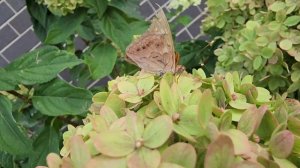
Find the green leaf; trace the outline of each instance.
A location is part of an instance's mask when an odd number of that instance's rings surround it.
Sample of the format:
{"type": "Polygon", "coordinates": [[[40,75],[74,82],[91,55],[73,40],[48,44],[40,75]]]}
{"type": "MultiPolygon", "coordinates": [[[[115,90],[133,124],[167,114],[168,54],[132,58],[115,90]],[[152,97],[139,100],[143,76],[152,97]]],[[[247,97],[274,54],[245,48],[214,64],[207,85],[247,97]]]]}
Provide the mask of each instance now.
{"type": "Polygon", "coordinates": [[[265,103],[270,101],[268,100],[270,100],[272,96],[271,96],[269,91],[267,89],[260,87],[256,87],[258,95],[257,96],[256,101],[259,103],[265,103]]]}
{"type": "Polygon", "coordinates": [[[35,34],[38,36],[41,41],[45,41],[44,40],[46,36],[46,27],[47,21],[49,17],[47,17],[47,14],[48,10],[46,6],[38,4],[36,1],[26,0],[26,3],[27,9],[31,17],[31,19],[33,26],[35,34]]]}
{"type": "Polygon", "coordinates": [[[143,136],[144,144],[147,147],[152,148],[156,148],[160,146],[168,140],[173,130],[173,125],[172,121],[169,116],[165,115],[163,115],[156,118],[149,123],[145,129],[143,136]]]}
{"type": "Polygon", "coordinates": [[[261,50],[262,56],[267,59],[268,59],[272,57],[274,52],[273,51],[273,50],[267,47],[265,47],[261,50]]]}
{"type": "Polygon", "coordinates": [[[271,138],[270,142],[269,147],[273,155],[274,156],[278,158],[284,158],[288,157],[291,153],[294,145],[294,136],[290,131],[286,130],[285,130],[278,133],[271,137],[271,138]]]}
{"type": "Polygon", "coordinates": [[[255,41],[257,46],[266,46],[269,42],[268,38],[267,38],[263,36],[262,37],[258,37],[255,41]]]}
{"type": "Polygon", "coordinates": [[[12,105],[10,101],[5,97],[4,96],[0,96],[0,150],[3,151],[7,152],[14,155],[18,155],[25,154],[30,155],[32,151],[32,146],[30,140],[25,135],[19,128],[12,115],[12,105]]]}
{"type": "Polygon", "coordinates": [[[112,45],[108,44],[97,44],[85,57],[85,59],[90,71],[93,78],[94,79],[100,79],[108,75],[112,72],[114,66],[117,58],[117,52],[115,48],[112,45]]]}
{"type": "Polygon", "coordinates": [[[232,141],[233,142],[235,155],[241,155],[245,156],[251,153],[251,146],[249,140],[248,142],[248,137],[242,132],[238,130],[235,129],[231,129],[223,133],[229,136],[227,137],[230,137],[232,141]]]}
{"type": "Polygon", "coordinates": [[[64,51],[60,51],[55,47],[48,47],[46,46],[28,53],[19,58],[15,60],[10,64],[2,71],[0,71],[0,83],[1,89],[5,90],[10,89],[9,84],[13,86],[19,84],[31,85],[36,84],[47,82],[56,77],[57,74],[66,68],[70,68],[81,63],[81,61],[74,56],[64,51]]]}
{"type": "Polygon", "coordinates": [[[280,41],[279,45],[281,49],[282,48],[284,50],[288,50],[292,49],[293,45],[292,46],[292,41],[288,39],[283,39],[285,40],[280,41]]]}
{"type": "Polygon", "coordinates": [[[238,130],[240,130],[245,133],[248,137],[254,133],[259,126],[262,120],[264,115],[267,110],[267,106],[265,104],[258,109],[254,106],[251,107],[243,113],[241,118],[239,121],[238,126],[238,130]]]}
{"type": "Polygon", "coordinates": [[[182,125],[177,124],[173,124],[174,129],[174,133],[175,132],[179,135],[185,138],[189,141],[194,142],[196,142],[195,138],[188,133],[188,130],[183,126],[185,125],[180,124],[182,125]]]}
{"type": "Polygon", "coordinates": [[[222,133],[215,141],[208,145],[206,155],[205,157],[204,168],[232,168],[232,167],[234,163],[235,156],[234,155],[234,148],[233,143],[230,138],[226,135],[222,135],[222,133]]]}
{"type": "Polygon", "coordinates": [[[124,131],[119,131],[115,130],[117,131],[109,131],[103,132],[99,134],[91,135],[92,140],[97,150],[103,154],[107,156],[114,157],[121,157],[125,156],[129,154],[135,150],[135,141],[131,136],[130,138],[129,134],[124,131]]]}
{"type": "Polygon", "coordinates": [[[200,136],[205,134],[205,130],[202,128],[201,128],[197,119],[198,111],[198,105],[191,105],[186,107],[185,107],[179,115],[179,121],[175,122],[174,125],[178,125],[183,129],[184,129],[187,134],[195,136],[200,136]]]}
{"type": "Polygon", "coordinates": [[[290,116],[288,119],[287,123],[288,125],[289,130],[294,134],[298,136],[300,136],[300,120],[299,118],[290,116]]]}
{"type": "Polygon", "coordinates": [[[139,5],[139,0],[128,0],[124,1],[116,0],[110,0],[109,3],[109,5],[117,8],[120,10],[121,10],[129,16],[132,17],[136,18],[140,18],[141,15],[138,9],[139,9],[138,3],[139,5]]]}
{"type": "Polygon", "coordinates": [[[13,90],[17,87],[16,86],[18,83],[15,77],[10,74],[5,72],[5,70],[1,71],[0,72],[0,90],[3,91],[9,90],[13,90]]]}
{"type": "Polygon", "coordinates": [[[14,157],[11,155],[5,152],[1,152],[0,150],[0,167],[7,168],[12,168],[16,167],[14,160],[14,157]]]}
{"type": "Polygon", "coordinates": [[[228,112],[223,113],[220,119],[219,126],[218,126],[220,131],[225,131],[229,129],[230,129],[232,122],[232,114],[229,110],[228,112]]]}
{"type": "Polygon", "coordinates": [[[137,85],[137,89],[138,87],[139,92],[145,92],[141,95],[149,94],[150,92],[151,91],[152,91],[155,81],[154,76],[152,75],[146,74],[148,75],[141,76],[138,80],[137,85]]]}
{"type": "Polygon", "coordinates": [[[185,143],[178,142],[178,143],[172,145],[163,151],[162,156],[162,161],[164,162],[176,164],[186,168],[193,168],[196,166],[197,156],[196,151],[192,145],[185,143]],[[183,159],[184,158],[186,159],[183,159]]]}
{"type": "Polygon", "coordinates": [[[113,7],[108,7],[108,8],[101,19],[100,22],[97,22],[96,26],[99,26],[101,30],[104,34],[106,36],[110,39],[120,48],[122,52],[125,52],[126,47],[131,43],[131,38],[132,40],[133,35],[142,33],[146,28],[148,26],[145,24],[136,24],[134,25],[138,27],[133,28],[131,24],[132,23],[137,21],[132,21],[132,19],[126,18],[126,16],[124,13],[113,7]],[[143,30],[141,31],[136,31],[138,30],[143,30]]]}
{"type": "Polygon", "coordinates": [[[185,168],[181,166],[176,164],[164,162],[165,163],[161,163],[159,167],[160,168],[185,168]]]}
{"type": "Polygon", "coordinates": [[[247,99],[245,95],[237,93],[232,94],[235,95],[236,99],[235,97],[235,100],[231,100],[229,103],[230,106],[237,109],[243,110],[248,108],[252,105],[248,103],[247,104],[247,99]]]}
{"type": "Polygon", "coordinates": [[[116,114],[119,117],[123,116],[124,112],[123,113],[125,106],[126,108],[126,105],[124,101],[117,96],[119,95],[113,94],[111,93],[107,98],[105,102],[105,106],[106,105],[112,109],[116,114]]]}
{"type": "Polygon", "coordinates": [[[266,168],[266,167],[269,168],[280,168],[280,167],[275,161],[271,160],[268,159],[262,156],[258,156],[256,160],[257,160],[257,162],[261,164],[266,168]]]}
{"type": "Polygon", "coordinates": [[[41,85],[36,88],[34,95],[32,98],[33,106],[37,109],[42,113],[46,115],[53,116],[68,115],[74,115],[81,114],[87,111],[91,103],[92,96],[91,92],[85,89],[75,87],[63,81],[57,79],[45,84],[41,85]]]}
{"type": "Polygon", "coordinates": [[[270,7],[269,5],[270,10],[275,11],[273,12],[277,12],[285,8],[286,6],[286,4],[285,3],[280,1],[278,1],[274,2],[270,7]]]}
{"type": "Polygon", "coordinates": [[[256,71],[257,70],[261,67],[262,63],[262,58],[260,56],[256,56],[253,62],[253,67],[256,71]]]}
{"type": "Polygon", "coordinates": [[[146,148],[142,147],[142,148],[137,150],[128,157],[128,159],[127,164],[129,168],[156,168],[159,166],[161,159],[161,157],[159,151],[155,150],[153,150],[146,148]]]}
{"type": "Polygon", "coordinates": [[[212,116],[212,111],[214,100],[212,96],[212,94],[210,90],[205,90],[202,95],[201,98],[198,108],[199,108],[198,114],[198,118],[199,124],[203,127],[201,128],[206,128],[206,127],[212,116]]]}
{"type": "Polygon", "coordinates": [[[125,128],[127,133],[133,138],[133,139],[138,140],[142,139],[142,135],[144,131],[144,124],[142,118],[138,117],[136,113],[132,111],[128,111],[126,116],[125,117],[126,123],[125,123],[126,128],[125,128]]]}
{"type": "Polygon", "coordinates": [[[162,79],[160,83],[160,95],[161,103],[163,107],[167,114],[171,115],[177,112],[178,108],[178,105],[176,99],[178,98],[174,96],[169,85],[165,79],[162,79]]]}
{"type": "Polygon", "coordinates": [[[266,111],[265,115],[264,115],[260,125],[256,132],[256,133],[260,138],[262,140],[269,140],[272,134],[272,133],[276,128],[279,124],[277,119],[275,117],[273,111],[272,112],[268,111],[266,111]]]}
{"type": "MultiPolygon", "coordinates": [[[[299,156],[300,152],[300,137],[296,135],[294,135],[294,146],[292,152],[298,154],[299,156]]],[[[297,158],[298,160],[298,157],[297,158]]]]}
{"type": "Polygon", "coordinates": [[[258,163],[250,161],[244,160],[246,161],[243,161],[239,163],[235,164],[234,168],[265,168],[265,167],[258,163]]]}
{"type": "Polygon", "coordinates": [[[41,166],[46,166],[46,158],[49,153],[59,153],[59,147],[60,139],[59,132],[53,127],[48,127],[50,126],[44,128],[44,129],[38,136],[33,143],[33,148],[34,152],[33,155],[31,155],[29,159],[29,163],[30,167],[33,167],[38,165],[41,166]]]}
{"type": "Polygon", "coordinates": [[[88,164],[84,167],[89,168],[104,168],[108,167],[115,168],[127,168],[126,158],[117,158],[109,157],[102,155],[94,157],[87,163],[88,164]]]}
{"type": "Polygon", "coordinates": [[[67,16],[59,17],[55,17],[55,18],[51,20],[53,21],[49,23],[48,22],[49,26],[47,30],[47,34],[46,38],[44,42],[47,44],[57,44],[63,42],[65,42],[70,35],[74,34],[76,30],[84,20],[86,16],[86,11],[79,9],[75,11],[74,14],[68,14],[67,16]]]}
{"type": "Polygon", "coordinates": [[[106,0],[85,0],[84,3],[90,8],[94,9],[96,12],[99,19],[101,18],[105,11],[107,7],[108,3],[108,1],[106,0]]]}
{"type": "Polygon", "coordinates": [[[293,26],[297,25],[300,21],[300,16],[291,16],[287,18],[284,22],[285,25],[288,26],[293,26]]]}
{"type": "Polygon", "coordinates": [[[274,157],[275,162],[281,167],[284,168],[297,168],[297,166],[290,161],[286,159],[281,159],[274,157]]]}

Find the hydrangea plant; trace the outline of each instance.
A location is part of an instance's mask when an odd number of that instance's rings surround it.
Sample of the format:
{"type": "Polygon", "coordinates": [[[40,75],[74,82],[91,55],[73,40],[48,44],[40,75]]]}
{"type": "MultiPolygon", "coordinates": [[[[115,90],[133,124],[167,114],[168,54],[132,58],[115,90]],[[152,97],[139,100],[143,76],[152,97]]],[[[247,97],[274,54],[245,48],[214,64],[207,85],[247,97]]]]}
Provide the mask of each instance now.
{"type": "Polygon", "coordinates": [[[224,30],[224,34],[220,37],[225,43],[214,52],[218,57],[217,72],[237,70],[246,74],[253,74],[255,83],[264,87],[268,87],[271,91],[290,92],[294,92],[300,89],[299,63],[300,61],[300,28],[299,24],[300,20],[300,2],[293,0],[258,0],[254,1],[248,0],[208,0],[207,3],[210,14],[205,20],[203,27],[206,30],[216,27],[224,30]]]}
{"type": "Polygon", "coordinates": [[[125,168],[192,168],[196,167],[215,168],[239,168],[250,167],[261,168],[269,166],[279,168],[295,168],[300,162],[300,134],[299,130],[300,120],[300,103],[293,99],[286,99],[285,95],[272,97],[268,90],[252,85],[253,77],[248,75],[242,78],[236,72],[223,75],[216,75],[207,79],[203,70],[199,69],[190,74],[185,72],[174,75],[168,73],[160,77],[145,73],[139,72],[133,76],[123,76],[109,82],[109,90],[105,92],[100,92],[94,95],[89,115],[83,120],[83,125],[75,126],[69,125],[63,136],[64,140],[60,155],[52,153],[47,156],[47,163],[49,168],[71,167],[78,168],[112,167],[125,168]]]}
{"type": "Polygon", "coordinates": [[[68,14],[69,13],[73,13],[73,11],[85,1],[82,0],[35,0],[39,3],[47,6],[48,9],[54,14],[59,16],[63,16],[68,14]]]}

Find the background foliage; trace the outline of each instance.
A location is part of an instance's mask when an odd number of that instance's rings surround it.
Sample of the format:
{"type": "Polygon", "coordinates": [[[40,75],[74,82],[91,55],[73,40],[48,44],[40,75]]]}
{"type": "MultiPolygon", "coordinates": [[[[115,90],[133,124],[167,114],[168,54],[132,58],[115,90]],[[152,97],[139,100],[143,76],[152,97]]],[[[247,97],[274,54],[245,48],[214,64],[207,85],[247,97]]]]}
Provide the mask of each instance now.
{"type": "Polygon", "coordinates": [[[291,0],[279,1],[270,0],[244,1],[207,0],[207,3],[210,14],[205,20],[203,28],[208,30],[214,27],[222,29],[223,33],[220,37],[225,43],[214,52],[218,57],[217,72],[237,70],[242,73],[247,74],[253,74],[255,83],[264,87],[268,87],[271,91],[282,93],[288,91],[292,97],[299,97],[300,78],[299,77],[299,42],[300,33],[299,29],[300,15],[300,2],[291,0]]]}

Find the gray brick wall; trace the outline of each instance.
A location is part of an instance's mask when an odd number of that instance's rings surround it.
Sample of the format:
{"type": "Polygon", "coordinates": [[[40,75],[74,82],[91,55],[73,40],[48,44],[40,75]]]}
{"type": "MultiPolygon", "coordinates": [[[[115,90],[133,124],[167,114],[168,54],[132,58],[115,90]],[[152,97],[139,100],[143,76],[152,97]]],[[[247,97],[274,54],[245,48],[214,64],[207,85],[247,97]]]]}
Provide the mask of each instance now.
{"type": "Polygon", "coordinates": [[[30,17],[27,11],[25,4],[25,0],[0,0],[0,66],[3,66],[9,63],[13,60],[18,57],[22,54],[31,50],[39,46],[40,42],[34,33],[31,23],[30,17]]]}

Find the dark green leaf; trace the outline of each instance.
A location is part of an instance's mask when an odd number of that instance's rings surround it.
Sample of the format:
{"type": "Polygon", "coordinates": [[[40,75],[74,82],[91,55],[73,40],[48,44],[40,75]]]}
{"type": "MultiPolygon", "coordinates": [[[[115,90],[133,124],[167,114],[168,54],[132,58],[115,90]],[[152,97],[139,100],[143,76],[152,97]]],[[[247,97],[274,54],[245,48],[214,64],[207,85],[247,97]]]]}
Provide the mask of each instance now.
{"type": "Polygon", "coordinates": [[[16,166],[14,162],[14,160],[13,156],[5,152],[1,152],[0,150],[0,167],[3,168],[15,168],[16,166]]]}
{"type": "Polygon", "coordinates": [[[32,150],[32,148],[30,140],[22,133],[14,119],[12,115],[12,105],[10,101],[5,97],[4,96],[0,96],[0,150],[5,151],[11,154],[17,155],[24,154],[31,154],[32,150]]]}
{"type": "Polygon", "coordinates": [[[49,153],[59,153],[59,140],[60,142],[59,132],[53,127],[46,127],[39,135],[33,143],[34,150],[34,154],[30,156],[29,161],[29,167],[44,166],[46,166],[46,158],[49,153]]]}
{"type": "Polygon", "coordinates": [[[57,44],[66,41],[66,40],[70,35],[74,34],[76,30],[83,21],[84,21],[85,17],[86,11],[82,10],[77,10],[73,13],[75,14],[70,14],[66,16],[60,17],[56,17],[50,21],[53,21],[49,23],[49,26],[47,30],[47,36],[44,42],[47,44],[57,44]]]}
{"type": "Polygon", "coordinates": [[[85,56],[86,62],[89,67],[89,69],[93,78],[96,79],[100,79],[108,75],[112,72],[114,66],[117,58],[117,52],[115,48],[112,45],[108,44],[98,44],[85,56]]]}
{"type": "MultiPolygon", "coordinates": [[[[110,39],[116,44],[118,45],[123,52],[125,52],[126,47],[130,44],[132,39],[133,35],[143,33],[136,30],[138,28],[133,29],[130,24],[133,21],[128,18],[126,18],[126,15],[122,12],[115,8],[111,7],[109,7],[104,14],[101,20],[95,25],[100,27],[101,31],[110,39]]],[[[146,24],[142,24],[144,28],[140,28],[137,30],[145,30],[146,28],[146,24]]]]}
{"type": "Polygon", "coordinates": [[[85,0],[84,3],[90,8],[94,9],[96,11],[98,18],[101,18],[107,7],[108,2],[106,1],[108,0],[85,0]]]}
{"type": "Polygon", "coordinates": [[[74,56],[64,51],[61,51],[54,47],[44,47],[28,53],[17,59],[10,64],[6,67],[5,67],[3,71],[0,71],[0,90],[8,90],[14,88],[15,85],[20,84],[30,85],[42,83],[49,81],[57,76],[56,75],[64,69],[70,67],[74,66],[82,62],[74,56]]]}
{"type": "Polygon", "coordinates": [[[93,25],[89,22],[87,22],[82,24],[77,28],[76,32],[77,31],[79,36],[85,40],[90,41],[92,41],[96,36],[94,28],[93,30],[93,25]]]}
{"type": "Polygon", "coordinates": [[[265,140],[269,140],[272,134],[272,133],[279,124],[275,117],[273,113],[269,111],[266,111],[265,115],[264,115],[262,120],[260,124],[258,130],[257,128],[256,134],[261,138],[259,139],[265,140]]]}
{"type": "Polygon", "coordinates": [[[142,15],[139,12],[138,7],[139,7],[138,5],[140,1],[138,0],[111,0],[109,3],[109,5],[117,8],[120,10],[121,10],[129,16],[131,17],[138,18],[142,15]]]}
{"type": "Polygon", "coordinates": [[[0,90],[4,91],[7,90],[14,90],[18,82],[16,80],[11,74],[5,72],[7,71],[4,70],[2,71],[0,71],[0,90]]]}
{"type": "Polygon", "coordinates": [[[66,114],[73,115],[81,114],[86,112],[89,107],[91,103],[92,95],[90,91],[81,88],[77,88],[63,81],[57,79],[45,84],[39,86],[36,90],[34,95],[32,99],[34,107],[42,113],[46,115],[53,116],[68,115],[66,114]]]}
{"type": "Polygon", "coordinates": [[[46,32],[47,16],[47,11],[48,11],[46,6],[42,5],[40,5],[35,1],[30,0],[26,0],[27,9],[31,17],[31,20],[33,24],[34,31],[36,34],[40,39],[40,40],[44,41],[44,40],[46,36],[46,32]]]}

